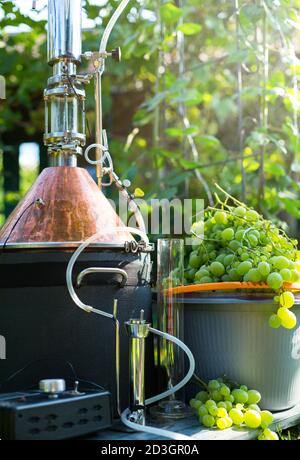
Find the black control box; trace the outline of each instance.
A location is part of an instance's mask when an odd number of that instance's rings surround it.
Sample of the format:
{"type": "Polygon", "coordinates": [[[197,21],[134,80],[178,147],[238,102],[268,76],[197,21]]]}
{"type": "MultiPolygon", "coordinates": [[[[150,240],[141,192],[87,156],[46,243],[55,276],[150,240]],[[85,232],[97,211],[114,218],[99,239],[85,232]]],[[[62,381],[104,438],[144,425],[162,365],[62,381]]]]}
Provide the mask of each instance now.
{"type": "Polygon", "coordinates": [[[19,392],[6,394],[0,394],[0,440],[58,440],[72,438],[82,436],[111,426],[112,421],[111,416],[111,408],[110,393],[106,391],[93,390],[79,391],[66,391],[53,395],[48,395],[40,391],[19,392]]]}

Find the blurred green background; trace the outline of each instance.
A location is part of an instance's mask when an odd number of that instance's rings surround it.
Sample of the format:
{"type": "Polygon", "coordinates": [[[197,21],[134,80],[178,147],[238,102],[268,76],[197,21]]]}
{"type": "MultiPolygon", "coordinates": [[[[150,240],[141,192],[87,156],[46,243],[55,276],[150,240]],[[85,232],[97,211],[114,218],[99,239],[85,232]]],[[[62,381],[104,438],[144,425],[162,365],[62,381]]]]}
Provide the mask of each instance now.
{"type": "MultiPolygon", "coordinates": [[[[111,36],[109,47],[122,46],[123,59],[120,64],[108,61],[103,83],[104,123],[108,136],[117,174],[132,181],[133,190],[137,187],[143,190],[146,198],[201,197],[208,203],[212,200],[216,182],[232,194],[256,208],[297,236],[298,230],[297,222],[300,215],[299,174],[300,170],[299,117],[300,100],[298,86],[300,71],[299,51],[300,25],[300,0],[178,0],[174,1],[140,0],[131,2],[111,36]]],[[[7,81],[7,99],[0,102],[0,224],[25,193],[41,169],[47,166],[47,156],[42,140],[44,129],[44,113],[43,90],[52,71],[46,63],[46,2],[38,1],[36,12],[30,11],[32,1],[0,1],[0,72],[7,81]]],[[[84,19],[83,50],[97,50],[102,32],[118,2],[110,0],[84,1],[84,19]]],[[[92,83],[87,89],[87,116],[90,133],[88,143],[93,142],[94,106],[92,83]]]]}

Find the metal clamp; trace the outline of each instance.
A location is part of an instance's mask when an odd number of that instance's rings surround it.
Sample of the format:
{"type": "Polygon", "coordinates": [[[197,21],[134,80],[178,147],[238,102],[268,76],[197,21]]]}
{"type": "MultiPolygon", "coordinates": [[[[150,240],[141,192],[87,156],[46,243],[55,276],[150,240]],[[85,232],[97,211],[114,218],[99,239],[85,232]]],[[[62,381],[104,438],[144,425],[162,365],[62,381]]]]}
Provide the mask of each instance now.
{"type": "Polygon", "coordinates": [[[125,270],[117,268],[99,267],[92,267],[85,269],[78,274],[77,279],[77,287],[80,287],[82,283],[84,277],[89,274],[98,273],[109,273],[118,274],[122,276],[122,280],[120,284],[120,287],[124,287],[128,279],[128,276],[125,270]]]}

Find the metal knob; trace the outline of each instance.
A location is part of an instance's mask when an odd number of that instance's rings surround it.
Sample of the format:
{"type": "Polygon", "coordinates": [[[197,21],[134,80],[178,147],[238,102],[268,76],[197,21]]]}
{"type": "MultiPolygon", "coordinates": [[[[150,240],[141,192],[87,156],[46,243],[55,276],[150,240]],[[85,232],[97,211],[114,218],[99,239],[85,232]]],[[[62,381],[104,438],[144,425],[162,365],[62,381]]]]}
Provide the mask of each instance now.
{"type": "Polygon", "coordinates": [[[111,55],[113,59],[117,62],[120,62],[122,57],[121,48],[119,47],[115,48],[117,49],[112,50],[111,55]]]}
{"type": "Polygon", "coordinates": [[[44,379],[39,382],[39,390],[44,393],[49,394],[54,394],[64,392],[66,388],[66,384],[64,379],[44,379]]]}

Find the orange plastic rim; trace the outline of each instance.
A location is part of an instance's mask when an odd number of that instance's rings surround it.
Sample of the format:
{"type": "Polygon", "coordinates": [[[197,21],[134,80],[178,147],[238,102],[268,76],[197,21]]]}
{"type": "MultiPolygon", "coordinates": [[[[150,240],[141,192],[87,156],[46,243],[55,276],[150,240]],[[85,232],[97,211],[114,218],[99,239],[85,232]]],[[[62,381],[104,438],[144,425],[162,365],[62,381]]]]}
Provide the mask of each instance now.
{"type": "MultiPolygon", "coordinates": [[[[177,287],[166,290],[170,294],[182,294],[198,292],[216,291],[221,290],[221,291],[228,290],[251,289],[266,289],[270,290],[269,286],[265,283],[241,282],[223,282],[209,283],[177,286],[177,287]]],[[[285,289],[293,291],[300,291],[300,283],[284,283],[283,286],[285,289]]]]}

